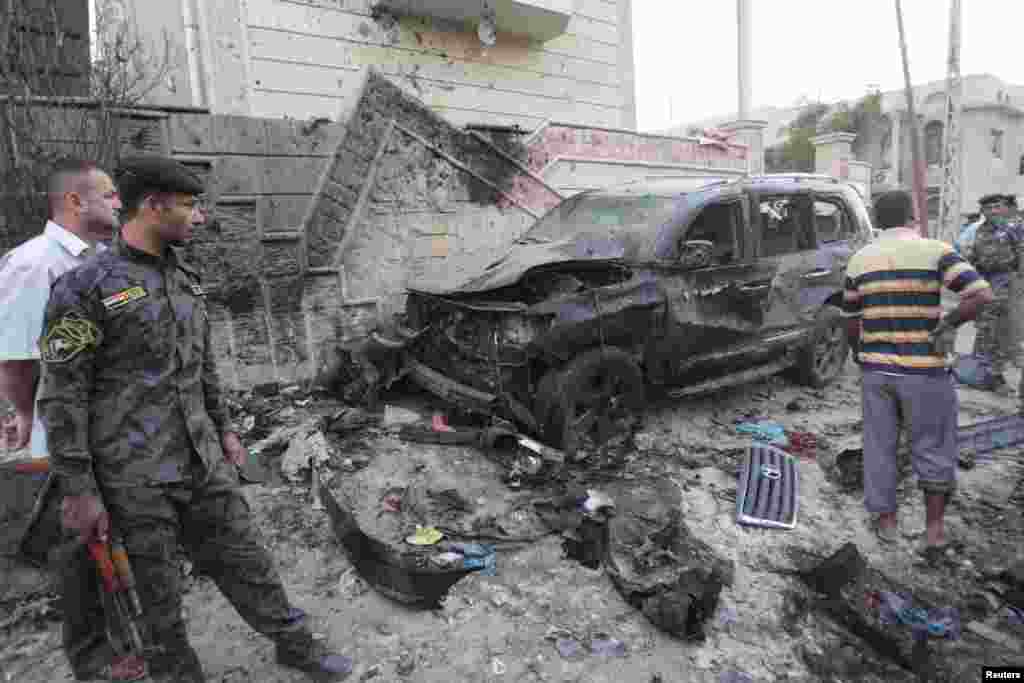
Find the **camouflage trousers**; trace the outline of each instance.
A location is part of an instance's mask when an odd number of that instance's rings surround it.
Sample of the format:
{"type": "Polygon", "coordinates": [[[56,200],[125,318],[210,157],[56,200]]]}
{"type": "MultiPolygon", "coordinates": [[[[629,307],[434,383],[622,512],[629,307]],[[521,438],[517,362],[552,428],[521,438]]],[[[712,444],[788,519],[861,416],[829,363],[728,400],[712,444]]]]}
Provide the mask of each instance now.
{"type": "Polygon", "coordinates": [[[226,466],[220,467],[203,484],[186,484],[106,490],[104,496],[113,527],[122,535],[135,576],[144,613],[143,617],[153,645],[164,647],[168,653],[191,652],[182,613],[182,573],[178,561],[178,549],[182,546],[198,572],[211,578],[240,615],[252,628],[288,649],[303,651],[312,644],[312,635],[305,623],[292,611],[284,588],[259,533],[253,524],[248,503],[239,488],[234,473],[226,466]]]}
{"type": "Polygon", "coordinates": [[[1010,303],[1008,298],[1000,297],[980,309],[975,323],[976,327],[976,335],[974,345],[974,353],[988,358],[991,365],[991,369],[993,377],[1002,377],[1007,361],[1016,358],[1016,350],[1008,348],[1010,335],[1008,330],[1010,321],[1010,303]]]}

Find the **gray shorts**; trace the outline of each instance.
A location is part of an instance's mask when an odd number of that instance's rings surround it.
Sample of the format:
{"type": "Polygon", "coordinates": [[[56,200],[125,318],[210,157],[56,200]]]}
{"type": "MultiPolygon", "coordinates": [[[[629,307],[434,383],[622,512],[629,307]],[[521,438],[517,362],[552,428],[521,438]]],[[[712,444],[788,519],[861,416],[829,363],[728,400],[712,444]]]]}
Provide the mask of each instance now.
{"type": "Polygon", "coordinates": [[[911,447],[913,468],[922,489],[927,493],[951,493],[955,490],[958,454],[957,436],[958,400],[951,375],[906,375],[898,376],[869,371],[863,373],[862,400],[864,423],[863,441],[865,506],[870,513],[893,512],[897,507],[897,448],[901,427],[907,430],[911,447]]]}

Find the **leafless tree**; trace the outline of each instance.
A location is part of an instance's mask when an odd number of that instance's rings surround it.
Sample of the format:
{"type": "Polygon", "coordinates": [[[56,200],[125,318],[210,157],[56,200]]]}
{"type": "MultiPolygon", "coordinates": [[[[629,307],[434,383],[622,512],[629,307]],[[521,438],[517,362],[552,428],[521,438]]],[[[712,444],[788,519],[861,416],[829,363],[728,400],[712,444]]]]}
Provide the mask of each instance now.
{"type": "Polygon", "coordinates": [[[70,156],[93,160],[106,167],[114,166],[123,147],[124,115],[146,101],[147,97],[166,80],[177,58],[166,33],[157,41],[148,40],[141,32],[126,0],[0,0],[0,193],[4,220],[0,222],[0,236],[7,235],[0,248],[10,245],[12,231],[37,229],[45,215],[44,189],[47,172],[59,158],[70,156]],[[89,29],[89,2],[93,3],[95,30],[89,29]]]}

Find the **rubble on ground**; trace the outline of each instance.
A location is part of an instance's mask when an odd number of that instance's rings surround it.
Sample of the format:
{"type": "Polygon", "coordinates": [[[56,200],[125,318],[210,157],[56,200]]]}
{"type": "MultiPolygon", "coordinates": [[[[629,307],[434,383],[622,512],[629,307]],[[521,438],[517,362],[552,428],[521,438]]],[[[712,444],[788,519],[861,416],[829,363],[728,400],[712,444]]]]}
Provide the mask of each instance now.
{"type": "MultiPolygon", "coordinates": [[[[520,444],[517,432],[445,420],[442,407],[395,390],[381,396],[377,406],[344,403],[337,393],[315,384],[275,385],[232,397],[232,415],[243,427],[252,462],[266,472],[266,482],[245,489],[291,594],[311,613],[323,614],[322,629],[357,658],[356,676],[430,681],[477,680],[498,674],[524,680],[677,680],[680,670],[691,680],[803,680],[916,681],[913,626],[883,621],[880,607],[912,617],[942,608],[956,609],[960,625],[957,639],[930,636],[927,651],[935,680],[954,680],[969,664],[1018,662],[1024,633],[1021,507],[1012,502],[1021,472],[1014,447],[961,472],[962,484],[950,507],[950,531],[963,541],[935,566],[922,562],[915,549],[921,540],[923,514],[912,472],[907,470],[899,488],[905,511],[901,541],[893,548],[879,547],[864,522],[856,457],[837,465],[861,430],[856,379],[851,376],[825,394],[774,381],[720,394],[717,400],[651,406],[643,431],[577,462],[558,462],[520,444]],[[783,425],[800,461],[801,523],[792,531],[746,528],[736,525],[737,470],[751,441],[735,425],[773,421],[783,425]],[[836,591],[802,577],[849,542],[864,564],[845,558],[835,564],[849,571],[836,591]],[[326,512],[317,512],[310,485],[321,482],[326,512]],[[332,501],[345,504],[343,516],[332,510],[332,501]]],[[[17,598],[0,600],[11,616],[0,624],[5,644],[0,670],[32,683],[64,676],[56,611],[47,586],[34,585],[17,598]]],[[[258,654],[265,641],[244,636],[239,620],[204,577],[192,577],[187,602],[201,655],[222,680],[273,678],[273,665],[258,654]]],[[[960,402],[971,423],[994,413],[989,397],[965,392],[960,402]]]]}

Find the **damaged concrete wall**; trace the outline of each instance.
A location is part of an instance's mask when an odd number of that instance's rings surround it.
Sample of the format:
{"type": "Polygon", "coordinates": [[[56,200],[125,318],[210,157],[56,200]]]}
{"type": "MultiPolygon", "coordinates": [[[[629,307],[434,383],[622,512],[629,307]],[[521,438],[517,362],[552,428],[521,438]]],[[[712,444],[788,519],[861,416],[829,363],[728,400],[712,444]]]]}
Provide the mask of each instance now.
{"type": "MultiPolygon", "coordinates": [[[[134,113],[123,137],[126,149],[171,154],[206,179],[213,207],[208,228],[198,232],[189,249],[209,288],[215,350],[223,377],[230,386],[244,388],[267,382],[289,382],[310,377],[333,356],[335,347],[364,338],[379,318],[401,311],[406,287],[456,278],[490,260],[564,196],[542,173],[567,190],[596,187],[662,172],[720,175],[739,172],[745,147],[712,148],[689,139],[664,139],[618,130],[549,123],[528,139],[513,135],[502,141],[457,127],[377,71],[368,69],[342,125],[316,120],[306,122],[175,111],[134,113]]],[[[39,225],[28,230],[3,232],[0,237],[9,247],[38,232],[39,225]]]]}
{"type": "Polygon", "coordinates": [[[325,174],[306,225],[309,265],[323,273],[337,272],[344,301],[350,305],[372,305],[385,315],[402,310],[405,288],[416,283],[458,274],[490,257],[529,226],[539,214],[558,203],[562,196],[510,155],[504,153],[481,136],[458,129],[376,71],[369,70],[349,120],[344,139],[325,174]]]}

